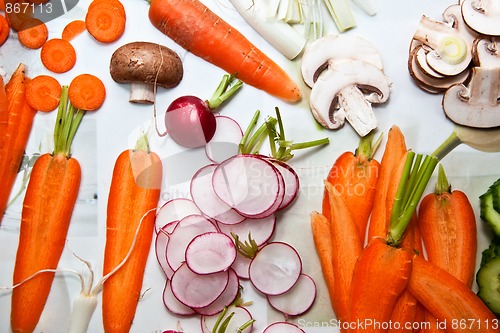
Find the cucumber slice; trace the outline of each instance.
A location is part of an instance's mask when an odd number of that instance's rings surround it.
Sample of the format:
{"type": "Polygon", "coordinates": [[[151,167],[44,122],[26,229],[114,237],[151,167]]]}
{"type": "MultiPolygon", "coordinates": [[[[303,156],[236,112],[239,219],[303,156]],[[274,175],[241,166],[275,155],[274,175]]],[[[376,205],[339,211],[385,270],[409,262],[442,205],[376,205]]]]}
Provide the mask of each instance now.
{"type": "Polygon", "coordinates": [[[499,179],[490,187],[489,191],[491,191],[492,192],[493,206],[496,211],[500,214],[500,179],[499,179]]]}
{"type": "Polygon", "coordinates": [[[476,280],[479,288],[477,294],[483,301],[496,315],[500,315],[500,257],[496,257],[489,261],[479,269],[476,276],[476,280]]]}
{"type": "Polygon", "coordinates": [[[500,213],[494,209],[493,191],[491,186],[488,191],[479,197],[480,201],[480,215],[481,219],[487,223],[495,234],[495,235],[500,236],[500,213]]]}

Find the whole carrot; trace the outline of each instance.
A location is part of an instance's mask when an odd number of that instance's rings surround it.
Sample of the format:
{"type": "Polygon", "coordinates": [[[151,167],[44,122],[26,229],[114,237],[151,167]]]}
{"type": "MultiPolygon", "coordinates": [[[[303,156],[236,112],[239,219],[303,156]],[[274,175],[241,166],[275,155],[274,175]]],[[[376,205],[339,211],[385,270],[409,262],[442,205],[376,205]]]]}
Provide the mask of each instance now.
{"type": "MultiPolygon", "coordinates": [[[[380,163],[372,158],[378,146],[379,140],[373,146],[373,132],[361,138],[359,145],[355,153],[349,151],[342,154],[335,162],[331,168],[327,177],[327,181],[331,184],[339,191],[346,202],[350,212],[356,224],[360,238],[363,244],[369,218],[373,205],[375,191],[380,169],[380,163]]],[[[330,206],[327,193],[325,188],[322,206],[322,213],[328,220],[330,217],[330,206]]]]}
{"type": "Polygon", "coordinates": [[[127,261],[110,277],[103,284],[102,306],[104,330],[106,333],[113,332],[128,332],[132,324],[141,292],[145,268],[153,235],[155,215],[154,209],[158,203],[162,178],[162,164],[160,158],[155,153],[150,151],[146,136],[138,140],[135,149],[122,152],[115,163],[108,201],[107,213],[106,240],[103,273],[107,274],[118,266],[129,253],[131,245],[135,241],[134,249],[127,261]]]}
{"type": "MultiPolygon", "coordinates": [[[[81,178],[81,171],[79,162],[71,157],[70,148],[73,137],[83,116],[84,111],[74,109],[72,105],[67,102],[67,85],[62,90],[61,102],[54,132],[54,151],[40,156],[35,162],[27,188],[23,206],[19,240],[14,269],[13,280],[15,286],[41,270],[48,269],[56,269],[66,241],[66,237],[75,203],[78,195],[81,178]]],[[[54,273],[43,273],[37,275],[15,288],[12,293],[11,325],[13,332],[33,332],[38,322],[51,288],[54,273]]]]}
{"type": "Polygon", "coordinates": [[[25,75],[26,68],[24,64],[20,64],[12,75],[5,87],[5,97],[7,101],[7,113],[5,110],[5,99],[2,101],[3,109],[0,113],[0,128],[3,130],[0,135],[0,178],[2,181],[2,189],[0,192],[0,222],[4,214],[17,174],[32,127],[33,122],[36,111],[27,102],[25,97],[26,91],[26,84],[29,79],[25,75]]]}
{"type": "Polygon", "coordinates": [[[301,94],[299,87],[291,79],[284,70],[254,45],[237,30],[219,17],[198,0],[150,0],[149,19],[154,26],[189,52],[223,69],[229,73],[235,73],[239,79],[246,83],[269,93],[286,101],[293,102],[300,100],[301,94]]]}

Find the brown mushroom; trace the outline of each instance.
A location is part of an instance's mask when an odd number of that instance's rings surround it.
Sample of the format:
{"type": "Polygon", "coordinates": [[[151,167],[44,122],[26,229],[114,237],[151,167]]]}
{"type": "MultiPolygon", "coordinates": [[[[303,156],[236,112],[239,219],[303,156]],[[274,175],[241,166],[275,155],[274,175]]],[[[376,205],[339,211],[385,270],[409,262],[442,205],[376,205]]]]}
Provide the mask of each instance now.
{"type": "Polygon", "coordinates": [[[113,80],[119,83],[130,83],[130,102],[148,104],[152,104],[155,98],[154,93],[154,86],[160,86],[166,88],[171,88],[177,86],[183,78],[183,65],[179,56],[172,50],[162,45],[148,42],[132,42],[119,47],[112,55],[110,63],[110,73],[113,80]]]}

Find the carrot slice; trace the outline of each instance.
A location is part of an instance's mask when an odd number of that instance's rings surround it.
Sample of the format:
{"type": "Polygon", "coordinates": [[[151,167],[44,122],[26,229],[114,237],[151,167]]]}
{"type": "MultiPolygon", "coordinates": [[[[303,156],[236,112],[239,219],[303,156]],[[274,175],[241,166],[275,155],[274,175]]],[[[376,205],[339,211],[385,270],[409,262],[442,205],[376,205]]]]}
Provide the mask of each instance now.
{"type": "Polygon", "coordinates": [[[42,47],[40,55],[43,65],[49,70],[56,73],[63,73],[68,71],[72,69],[76,62],[76,52],[74,48],[68,41],[59,38],[55,38],[47,41],[42,47]]]}
{"type": "Polygon", "coordinates": [[[69,87],[69,91],[68,92],[70,101],[76,108],[88,111],[92,111],[98,109],[104,102],[106,94],[106,90],[102,81],[96,76],[89,74],[81,74],[73,79],[69,87]]]}
{"type": "Polygon", "coordinates": [[[24,21],[21,26],[21,28],[18,33],[18,39],[21,44],[26,47],[32,49],[37,49],[43,46],[43,44],[47,41],[48,37],[48,30],[46,24],[38,19],[32,18],[32,19],[24,21]]]}
{"type": "Polygon", "coordinates": [[[10,33],[10,27],[8,22],[6,18],[2,15],[0,15],[0,47],[6,41],[10,33]]]}
{"type": "Polygon", "coordinates": [[[0,11],[4,11],[5,13],[6,7],[5,2],[4,0],[0,0],[0,11]]]}
{"type": "Polygon", "coordinates": [[[28,82],[26,89],[26,97],[28,104],[35,109],[40,111],[47,112],[54,110],[58,106],[62,90],[60,83],[52,76],[44,75],[39,75],[28,82]]]}
{"type": "Polygon", "coordinates": [[[114,1],[100,1],[90,6],[85,19],[87,31],[98,41],[104,43],[110,43],[118,39],[123,33],[125,29],[126,17],[125,11],[123,10],[123,6],[119,5],[114,1]]]}
{"type": "Polygon", "coordinates": [[[76,37],[86,30],[86,25],[84,21],[80,20],[74,20],[67,24],[63,30],[62,35],[62,39],[69,41],[73,40],[76,37]]]}

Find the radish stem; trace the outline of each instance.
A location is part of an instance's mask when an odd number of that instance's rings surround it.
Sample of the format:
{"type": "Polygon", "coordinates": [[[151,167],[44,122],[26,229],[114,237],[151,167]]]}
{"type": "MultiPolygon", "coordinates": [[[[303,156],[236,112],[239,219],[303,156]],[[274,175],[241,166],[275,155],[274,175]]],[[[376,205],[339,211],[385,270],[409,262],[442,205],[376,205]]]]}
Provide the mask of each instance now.
{"type": "Polygon", "coordinates": [[[213,95],[207,101],[208,107],[213,110],[219,107],[222,103],[228,99],[238,90],[242,87],[243,83],[241,80],[237,80],[233,85],[234,78],[235,80],[235,75],[225,74],[222,79],[213,95]]]}

